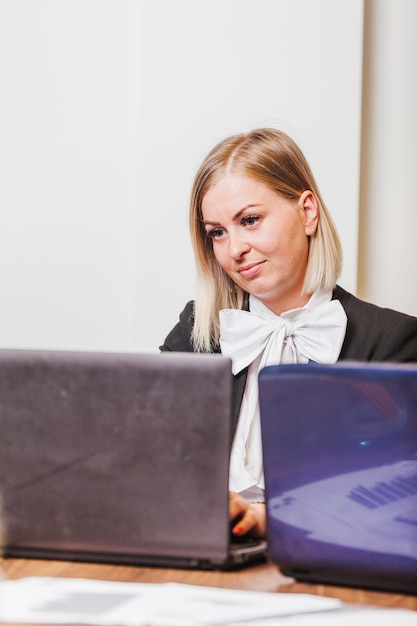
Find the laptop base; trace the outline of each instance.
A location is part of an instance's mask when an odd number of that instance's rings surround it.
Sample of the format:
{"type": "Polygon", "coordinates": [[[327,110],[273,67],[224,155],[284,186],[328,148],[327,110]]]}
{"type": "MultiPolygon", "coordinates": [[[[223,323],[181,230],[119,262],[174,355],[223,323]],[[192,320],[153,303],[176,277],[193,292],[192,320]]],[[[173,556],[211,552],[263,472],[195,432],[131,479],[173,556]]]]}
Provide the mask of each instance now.
{"type": "Polygon", "coordinates": [[[363,579],[354,574],[350,575],[341,575],[334,571],[324,571],[320,572],[316,570],[313,572],[288,567],[280,567],[280,572],[284,575],[293,578],[298,582],[317,584],[322,584],[332,586],[357,588],[371,590],[373,591],[398,593],[417,596],[416,580],[406,580],[390,579],[384,580],[379,577],[374,579],[372,577],[363,579]]]}
{"type": "Polygon", "coordinates": [[[230,571],[266,562],[266,541],[247,540],[231,546],[231,554],[222,561],[196,557],[160,556],[143,554],[139,555],[122,553],[104,553],[81,551],[73,551],[50,549],[40,549],[24,547],[7,546],[3,552],[4,558],[17,558],[50,560],[85,562],[126,565],[145,567],[161,567],[171,569],[194,569],[220,571],[230,571]]]}

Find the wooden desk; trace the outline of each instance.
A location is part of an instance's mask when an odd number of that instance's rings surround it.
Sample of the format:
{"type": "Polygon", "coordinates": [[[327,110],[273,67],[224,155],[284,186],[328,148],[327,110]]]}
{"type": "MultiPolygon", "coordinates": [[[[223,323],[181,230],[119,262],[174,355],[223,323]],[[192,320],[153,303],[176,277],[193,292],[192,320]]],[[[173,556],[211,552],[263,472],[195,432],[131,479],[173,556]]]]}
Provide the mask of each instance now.
{"type": "Polygon", "coordinates": [[[298,583],[281,575],[278,569],[273,564],[265,564],[233,572],[208,572],[193,570],[170,569],[87,563],[22,559],[0,559],[0,566],[5,576],[10,579],[33,576],[74,577],[117,581],[158,583],[165,582],[174,582],[207,586],[256,591],[294,593],[310,593],[318,595],[337,598],[345,602],[357,604],[368,604],[386,607],[417,610],[417,597],[399,594],[314,584],[298,583]]]}

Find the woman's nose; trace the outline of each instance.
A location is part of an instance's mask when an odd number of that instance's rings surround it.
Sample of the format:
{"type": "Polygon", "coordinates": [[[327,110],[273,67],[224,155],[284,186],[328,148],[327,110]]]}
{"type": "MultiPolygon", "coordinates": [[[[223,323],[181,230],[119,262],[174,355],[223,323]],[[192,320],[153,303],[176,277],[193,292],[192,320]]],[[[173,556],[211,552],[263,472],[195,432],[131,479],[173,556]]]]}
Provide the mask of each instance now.
{"type": "Polygon", "coordinates": [[[244,254],[249,251],[250,245],[245,238],[237,234],[229,234],[229,256],[234,259],[239,259],[244,254]]]}

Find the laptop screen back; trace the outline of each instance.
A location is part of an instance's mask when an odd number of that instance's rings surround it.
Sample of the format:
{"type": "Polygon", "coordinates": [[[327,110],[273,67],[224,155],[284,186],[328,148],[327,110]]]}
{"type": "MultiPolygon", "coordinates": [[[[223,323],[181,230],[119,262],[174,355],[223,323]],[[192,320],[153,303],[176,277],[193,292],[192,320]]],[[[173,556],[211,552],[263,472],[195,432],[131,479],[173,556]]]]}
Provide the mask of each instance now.
{"type": "Polygon", "coordinates": [[[0,430],[2,438],[0,461],[0,495],[3,501],[8,553],[30,556],[52,556],[138,563],[150,558],[164,565],[169,557],[197,564],[203,560],[220,562],[227,556],[229,539],[228,502],[228,470],[231,432],[231,378],[230,361],[218,355],[174,354],[150,355],[0,350],[0,430]]]}
{"type": "Polygon", "coordinates": [[[364,586],[412,592],[417,591],[417,366],[352,363],[339,363],[335,365],[284,365],[265,368],[259,378],[267,507],[269,554],[285,573],[302,580],[364,586]]]}

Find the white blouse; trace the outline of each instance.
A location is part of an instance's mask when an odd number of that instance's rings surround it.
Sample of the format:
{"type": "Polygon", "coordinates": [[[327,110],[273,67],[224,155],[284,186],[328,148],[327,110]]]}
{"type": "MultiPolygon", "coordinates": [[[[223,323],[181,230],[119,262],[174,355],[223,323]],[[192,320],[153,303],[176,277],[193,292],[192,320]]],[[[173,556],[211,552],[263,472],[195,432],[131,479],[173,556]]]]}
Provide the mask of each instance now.
{"type": "Polygon", "coordinates": [[[258,392],[258,373],[264,366],[285,363],[306,363],[312,360],[323,363],[336,362],[339,356],[346,330],[347,317],[339,301],[331,300],[332,292],[320,290],[314,293],[305,307],[289,311],[277,316],[256,297],[249,295],[249,312],[236,310],[224,310],[220,312],[220,342],[223,355],[232,357],[234,375],[250,363],[245,363],[245,353],[250,360],[256,354],[249,366],[247,380],[231,452],[229,476],[229,490],[241,492],[255,486],[264,489],[264,482],[258,392]],[[255,336],[259,347],[249,346],[255,336]],[[260,331],[255,328],[254,324],[259,325],[260,331]],[[315,310],[321,306],[320,312],[315,310]],[[315,312],[309,317],[311,311],[315,312]]]}

